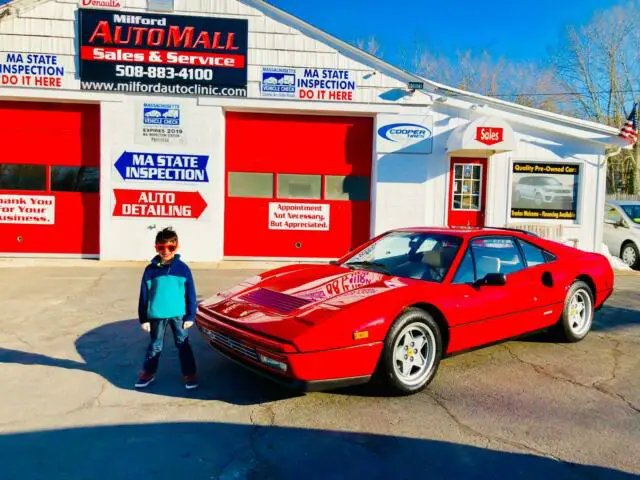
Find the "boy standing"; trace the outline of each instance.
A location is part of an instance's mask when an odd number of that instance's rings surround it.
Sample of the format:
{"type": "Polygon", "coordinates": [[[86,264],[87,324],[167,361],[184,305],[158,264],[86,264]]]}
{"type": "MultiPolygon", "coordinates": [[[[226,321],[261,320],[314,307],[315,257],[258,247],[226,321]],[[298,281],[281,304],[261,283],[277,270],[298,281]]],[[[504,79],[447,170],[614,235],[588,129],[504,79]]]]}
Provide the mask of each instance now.
{"type": "Polygon", "coordinates": [[[195,287],[191,271],[177,253],[178,247],[178,237],[175,231],[167,227],[156,235],[156,250],[158,254],[145,269],[141,283],[138,313],[143,330],[150,333],[151,339],[145,358],[142,372],[134,387],[145,388],[154,381],[164,342],[164,337],[167,327],[171,328],[179,355],[185,387],[190,390],[198,387],[195,359],[188,339],[188,330],[194,323],[197,305],[195,287]]]}

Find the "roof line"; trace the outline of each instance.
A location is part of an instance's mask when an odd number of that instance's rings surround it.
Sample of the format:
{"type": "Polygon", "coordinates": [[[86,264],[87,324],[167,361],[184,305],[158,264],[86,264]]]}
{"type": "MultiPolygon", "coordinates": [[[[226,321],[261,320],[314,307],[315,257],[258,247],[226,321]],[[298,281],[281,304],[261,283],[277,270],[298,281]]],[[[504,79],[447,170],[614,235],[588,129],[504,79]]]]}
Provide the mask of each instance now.
{"type": "Polygon", "coordinates": [[[238,0],[259,10],[266,10],[289,21],[295,25],[307,30],[319,36],[336,49],[350,52],[354,56],[361,58],[363,62],[377,67],[381,71],[385,70],[391,72],[406,81],[423,81],[435,91],[428,91],[422,93],[434,94],[440,91],[452,93],[459,97],[466,97],[472,99],[480,99],[487,103],[524,113],[529,116],[538,117],[548,121],[560,122],[584,129],[607,135],[618,135],[618,129],[599,123],[580,119],[543,110],[525,106],[499,99],[445,85],[416,74],[411,73],[361,49],[279,8],[272,5],[265,0],[238,0]]]}

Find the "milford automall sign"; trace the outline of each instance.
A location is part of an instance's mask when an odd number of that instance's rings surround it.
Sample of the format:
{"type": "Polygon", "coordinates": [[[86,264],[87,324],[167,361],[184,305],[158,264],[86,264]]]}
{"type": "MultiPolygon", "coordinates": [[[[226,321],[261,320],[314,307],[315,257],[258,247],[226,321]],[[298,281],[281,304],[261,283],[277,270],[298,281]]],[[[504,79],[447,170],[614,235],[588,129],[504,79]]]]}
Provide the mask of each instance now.
{"type": "Polygon", "coordinates": [[[489,146],[494,144],[501,143],[504,139],[504,129],[495,127],[477,127],[476,134],[476,140],[479,142],[489,146]]]}
{"type": "Polygon", "coordinates": [[[196,219],[201,216],[207,205],[199,192],[165,191],[133,190],[114,189],[115,203],[113,216],[130,217],[154,217],[177,218],[191,218],[196,219]]]}
{"type": "Polygon", "coordinates": [[[82,90],[205,96],[246,96],[247,75],[248,23],[247,19],[231,19],[138,13],[134,14],[113,10],[79,9],[80,35],[80,77],[82,90]]]}

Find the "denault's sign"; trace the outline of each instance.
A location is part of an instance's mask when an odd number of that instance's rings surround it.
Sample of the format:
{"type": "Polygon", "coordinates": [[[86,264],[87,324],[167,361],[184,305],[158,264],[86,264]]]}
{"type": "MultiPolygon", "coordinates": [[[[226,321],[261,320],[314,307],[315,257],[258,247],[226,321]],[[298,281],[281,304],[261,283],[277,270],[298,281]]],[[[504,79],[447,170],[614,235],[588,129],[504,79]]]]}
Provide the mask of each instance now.
{"type": "Polygon", "coordinates": [[[111,8],[118,9],[122,6],[120,0],[81,0],[81,7],[85,7],[111,8]]]}
{"type": "Polygon", "coordinates": [[[246,96],[247,75],[248,21],[244,19],[230,19],[150,14],[132,14],[110,10],[80,9],[80,75],[82,89],[119,92],[224,96],[246,96]]]}

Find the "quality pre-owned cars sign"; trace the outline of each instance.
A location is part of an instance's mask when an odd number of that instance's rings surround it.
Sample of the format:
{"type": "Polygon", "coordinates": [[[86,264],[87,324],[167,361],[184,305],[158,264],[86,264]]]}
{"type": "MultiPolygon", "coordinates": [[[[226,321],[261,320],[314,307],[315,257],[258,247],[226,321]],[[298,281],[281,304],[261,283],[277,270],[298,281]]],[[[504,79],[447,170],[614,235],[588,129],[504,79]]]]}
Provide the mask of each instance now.
{"type": "Polygon", "coordinates": [[[151,14],[145,13],[137,14],[111,10],[79,9],[80,31],[80,70],[81,88],[85,90],[161,94],[173,94],[203,96],[246,96],[247,70],[248,20],[151,14]]]}

